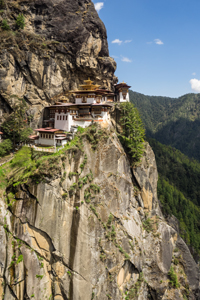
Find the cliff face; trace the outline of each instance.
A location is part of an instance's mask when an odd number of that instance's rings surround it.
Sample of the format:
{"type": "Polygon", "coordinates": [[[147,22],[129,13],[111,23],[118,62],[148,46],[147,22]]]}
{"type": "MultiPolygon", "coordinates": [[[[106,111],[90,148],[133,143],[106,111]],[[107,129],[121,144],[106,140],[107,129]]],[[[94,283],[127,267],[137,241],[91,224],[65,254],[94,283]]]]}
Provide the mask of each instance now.
{"type": "MultiPolygon", "coordinates": [[[[22,183],[11,181],[7,191],[7,205],[5,201],[6,196],[2,197],[0,204],[1,240],[0,263],[1,267],[0,280],[0,293],[4,300],[17,299],[71,299],[76,300],[103,299],[137,299],[141,300],[154,299],[198,299],[199,276],[198,268],[185,244],[176,230],[168,225],[161,214],[157,197],[157,172],[155,158],[150,147],[147,143],[141,165],[134,169],[130,165],[125,152],[112,128],[106,132],[92,127],[87,134],[80,137],[80,147],[74,146],[57,156],[50,156],[46,162],[36,162],[36,172],[22,183]],[[177,284],[168,275],[171,265],[177,275],[178,280],[177,284]]],[[[17,172],[15,168],[15,177],[17,172]]]]}
{"type": "Polygon", "coordinates": [[[11,112],[14,104],[14,100],[10,95],[16,95],[24,98],[29,106],[29,114],[34,116],[35,124],[39,122],[41,114],[42,108],[49,103],[53,97],[59,94],[75,88],[86,79],[89,77],[102,86],[103,85],[112,89],[113,85],[116,81],[114,74],[116,67],[115,61],[109,56],[106,30],[95,9],[93,3],[89,0],[43,0],[29,1],[23,0],[19,1],[9,0],[3,0],[1,6],[0,19],[0,23],[6,19],[11,30],[7,31],[0,29],[0,108],[3,113],[11,112]],[[25,19],[25,26],[23,30],[16,27],[16,21],[17,17],[20,13],[24,15],[25,19]]]}

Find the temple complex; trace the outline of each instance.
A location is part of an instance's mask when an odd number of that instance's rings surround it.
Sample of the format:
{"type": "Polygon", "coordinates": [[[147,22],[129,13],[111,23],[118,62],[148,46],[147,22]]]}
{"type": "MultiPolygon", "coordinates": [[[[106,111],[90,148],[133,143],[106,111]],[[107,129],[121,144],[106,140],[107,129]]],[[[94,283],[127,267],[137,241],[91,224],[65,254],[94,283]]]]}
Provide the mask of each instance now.
{"type": "Polygon", "coordinates": [[[43,128],[36,129],[37,135],[29,137],[35,144],[52,146],[59,145],[64,145],[70,137],[66,135],[66,132],[74,132],[78,126],[85,128],[93,122],[105,122],[110,120],[110,110],[115,102],[124,102],[129,101],[129,93],[128,89],[131,88],[125,82],[115,85],[115,92],[105,89],[99,89],[100,85],[96,85],[89,79],[84,81],[84,83],[79,89],[70,91],[69,94],[73,100],[73,102],[69,102],[69,98],[65,95],[61,96],[55,104],[45,108],[43,119],[43,128]]]}

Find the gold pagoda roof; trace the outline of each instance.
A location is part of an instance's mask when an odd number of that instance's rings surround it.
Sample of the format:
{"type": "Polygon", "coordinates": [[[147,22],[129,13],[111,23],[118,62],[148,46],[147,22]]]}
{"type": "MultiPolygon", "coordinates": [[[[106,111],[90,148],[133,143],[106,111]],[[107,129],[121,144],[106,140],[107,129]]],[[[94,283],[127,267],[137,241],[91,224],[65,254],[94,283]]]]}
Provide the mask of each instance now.
{"type": "Polygon", "coordinates": [[[96,85],[92,83],[94,82],[90,80],[90,78],[87,79],[89,80],[84,80],[85,84],[81,85],[80,84],[81,89],[77,89],[77,90],[71,92],[79,93],[78,92],[88,91],[89,92],[96,91],[100,86],[101,85],[96,85]]]}

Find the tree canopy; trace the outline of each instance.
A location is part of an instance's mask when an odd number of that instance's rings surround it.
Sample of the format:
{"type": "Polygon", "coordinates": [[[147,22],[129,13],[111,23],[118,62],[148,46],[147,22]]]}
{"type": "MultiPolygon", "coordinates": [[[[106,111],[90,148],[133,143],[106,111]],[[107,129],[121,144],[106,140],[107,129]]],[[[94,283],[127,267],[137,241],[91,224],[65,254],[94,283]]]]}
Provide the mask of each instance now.
{"type": "Polygon", "coordinates": [[[141,156],[143,155],[144,149],[144,144],[145,130],[138,111],[131,102],[120,103],[120,108],[121,116],[120,120],[122,128],[122,132],[119,135],[120,141],[121,139],[122,144],[127,150],[131,157],[134,164],[140,161],[141,156]]]}

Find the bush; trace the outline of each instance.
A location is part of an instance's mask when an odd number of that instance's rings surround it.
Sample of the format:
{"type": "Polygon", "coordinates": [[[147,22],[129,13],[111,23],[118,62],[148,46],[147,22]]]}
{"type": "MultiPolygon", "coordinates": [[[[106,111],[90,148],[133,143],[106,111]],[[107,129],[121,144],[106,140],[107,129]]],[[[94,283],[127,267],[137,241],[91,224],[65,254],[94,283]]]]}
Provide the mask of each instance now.
{"type": "Polygon", "coordinates": [[[168,273],[169,278],[170,276],[170,283],[173,287],[178,288],[180,287],[180,285],[178,281],[178,279],[173,267],[171,265],[170,270],[168,273]]]}
{"type": "Polygon", "coordinates": [[[8,154],[9,154],[12,149],[12,144],[11,140],[7,139],[5,140],[1,143],[0,144],[0,157],[2,157],[8,154]]]}
{"type": "Polygon", "coordinates": [[[17,18],[16,23],[17,28],[24,29],[25,25],[25,19],[23,14],[19,14],[17,18]]]}
{"type": "Polygon", "coordinates": [[[4,31],[5,30],[9,31],[10,30],[10,26],[8,24],[6,19],[5,18],[2,22],[1,27],[4,31]]]}

